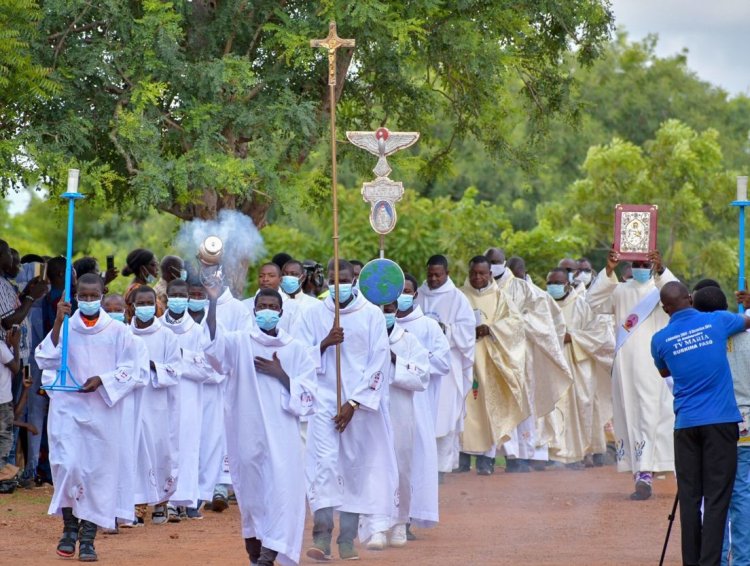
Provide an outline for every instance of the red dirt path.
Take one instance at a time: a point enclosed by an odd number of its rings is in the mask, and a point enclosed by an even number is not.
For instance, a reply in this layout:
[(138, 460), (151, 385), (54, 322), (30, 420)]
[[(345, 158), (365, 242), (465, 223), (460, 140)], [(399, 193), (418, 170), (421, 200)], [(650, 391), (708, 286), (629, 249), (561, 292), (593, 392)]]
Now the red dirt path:
[[(631, 502), (628, 497), (632, 487), (629, 474), (617, 474), (611, 467), (581, 471), (551, 470), (526, 474), (505, 474), (500, 468), (493, 477), (479, 477), (474, 474), (449, 475), (441, 489), (441, 523), (436, 529), (416, 531), (420, 539), (409, 543), (406, 548), (374, 552), (360, 549), (361, 561), (373, 565), (558, 565), (654, 565), (658, 562), (675, 493), (674, 476), (655, 481), (655, 496), (644, 502)], [(222, 514), (204, 512), (205, 520), (127, 530), (118, 535), (98, 535), (96, 544), (101, 563), (111, 566), (244, 565), (249, 564), (239, 532), (239, 515), (236, 505)], [(51, 487), (18, 491), (12, 495), (0, 495), (0, 566), (38, 566), (64, 563), (53, 553), (61, 528), (61, 520), (45, 515)], [(671, 536), (667, 562), (671, 566), (679, 565), (679, 523), (677, 519)], [(303, 556), (302, 564), (314, 564)]]

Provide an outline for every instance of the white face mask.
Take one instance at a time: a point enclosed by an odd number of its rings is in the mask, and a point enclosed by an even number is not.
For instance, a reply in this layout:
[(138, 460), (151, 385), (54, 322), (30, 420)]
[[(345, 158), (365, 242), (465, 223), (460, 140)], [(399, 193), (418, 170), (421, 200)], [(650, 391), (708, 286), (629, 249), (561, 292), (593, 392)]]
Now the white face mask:
[(493, 278), (497, 278), (503, 275), (505, 271), (507, 263), (503, 262), (499, 264), (490, 264), (490, 268)]
[(574, 278), (578, 281), (584, 284), (584, 285), (588, 285), (591, 282), (592, 278), (592, 273), (590, 272), (581, 272)]

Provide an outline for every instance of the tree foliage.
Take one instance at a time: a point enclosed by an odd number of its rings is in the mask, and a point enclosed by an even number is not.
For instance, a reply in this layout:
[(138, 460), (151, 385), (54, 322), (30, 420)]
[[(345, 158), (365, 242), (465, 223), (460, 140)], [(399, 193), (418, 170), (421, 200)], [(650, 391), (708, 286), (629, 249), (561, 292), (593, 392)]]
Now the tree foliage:
[[(88, 193), (113, 205), (155, 206), (184, 219), (214, 217), (220, 208), (240, 209), (262, 224), (271, 201), (290, 208), (309, 179), (303, 167), (312, 151), (325, 140), (327, 107), (324, 53), (310, 48), (308, 40), (325, 35), (329, 18), (336, 18), (342, 37), (356, 37), (358, 48), (339, 52), (340, 130), (371, 128), (381, 125), (422, 129), (424, 152), (417, 170), (422, 178), (438, 178), (455, 141), (471, 134), (496, 158), (524, 150), (556, 112), (572, 112), (568, 98), (575, 79), (560, 62), (571, 52), (583, 66), (597, 57), (609, 36), (613, 19), (607, 0), (531, 0), (520, 2), (476, 0), (364, 1), (327, 0), (321, 3), (298, 0), (130, 1), (43, 0), (35, 56), (37, 63), (52, 68), (62, 91), (54, 98), (29, 108), (22, 136), (23, 160), (5, 159), (0, 166), (5, 181), (42, 182), (58, 193), (65, 168), (79, 166)], [(523, 122), (529, 139), (515, 140), (511, 132)]]

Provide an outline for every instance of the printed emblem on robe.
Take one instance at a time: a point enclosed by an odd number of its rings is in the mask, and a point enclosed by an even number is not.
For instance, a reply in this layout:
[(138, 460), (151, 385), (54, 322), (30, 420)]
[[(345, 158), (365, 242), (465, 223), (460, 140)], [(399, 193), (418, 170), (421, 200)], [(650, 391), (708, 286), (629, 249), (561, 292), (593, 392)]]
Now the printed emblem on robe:
[(624, 440), (620, 438), (617, 442), (616, 449), (616, 458), (619, 462), (620, 461), (624, 458), (625, 454), (624, 445)]
[(303, 391), (300, 395), (300, 402), (302, 407), (307, 408), (311, 407), (313, 404), (313, 397), (309, 392), (305, 391)]
[(205, 367), (205, 360), (203, 356), (199, 354), (198, 354), (194, 356), (194, 362), (197, 366), (201, 367)]
[(120, 383), (124, 383), (130, 380), (131, 378), (130, 374), (125, 370), (121, 369), (116, 371), (115, 375), (115, 379)]
[(153, 469), (149, 469), (149, 482), (154, 488), (157, 484), (156, 475)]
[(83, 485), (75, 485), (70, 488), (69, 496), (76, 501), (80, 501), (84, 496), (84, 489)]
[(635, 444), (635, 457), (638, 462), (641, 458), (646, 441), (645, 440)]
[(639, 318), (636, 314), (630, 314), (625, 321), (623, 325), (624, 330), (629, 332), (638, 324)]
[(175, 369), (169, 365), (165, 365), (165, 370), (169, 376), (174, 376), (176, 373)]
[(164, 488), (164, 492), (171, 492), (177, 479), (170, 475), (166, 480), (165, 483)]
[(223, 472), (228, 473), (229, 473), (229, 458), (226, 454), (223, 460)]
[(378, 371), (371, 375), (369, 383), (369, 388), (372, 390), (377, 391), (381, 388), (383, 381), (383, 376), (382, 372)]
[(339, 488), (339, 490), (342, 494), (344, 491), (344, 480), (343, 476), (339, 475), (337, 477), (337, 484)]
[(400, 506), (400, 492), (398, 488), (397, 488), (394, 493), (394, 506), (397, 508), (401, 507)]

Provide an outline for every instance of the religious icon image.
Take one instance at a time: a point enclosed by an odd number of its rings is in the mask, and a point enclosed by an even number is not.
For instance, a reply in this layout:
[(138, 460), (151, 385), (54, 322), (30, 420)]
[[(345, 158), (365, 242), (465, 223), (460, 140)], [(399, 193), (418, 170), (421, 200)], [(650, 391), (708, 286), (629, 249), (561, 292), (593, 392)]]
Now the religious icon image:
[(379, 201), (374, 205), (370, 220), (373, 228), (377, 233), (384, 234), (390, 232), (395, 225), (396, 218), (392, 205), (386, 201)]
[(619, 253), (622, 260), (646, 260), (650, 251), (656, 250), (657, 222), (657, 205), (626, 205), (618, 204), (615, 209), (615, 223), (614, 246)]

